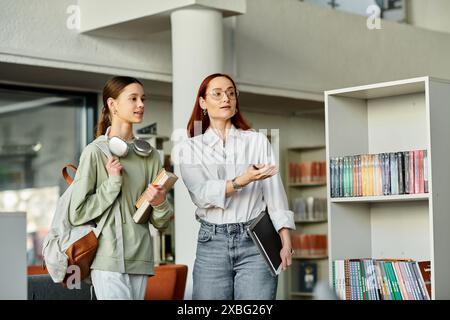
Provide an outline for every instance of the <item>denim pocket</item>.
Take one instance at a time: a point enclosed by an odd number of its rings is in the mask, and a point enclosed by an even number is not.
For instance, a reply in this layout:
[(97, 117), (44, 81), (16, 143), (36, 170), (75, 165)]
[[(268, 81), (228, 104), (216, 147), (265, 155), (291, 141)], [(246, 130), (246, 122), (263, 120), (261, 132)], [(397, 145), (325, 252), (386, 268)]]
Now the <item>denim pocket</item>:
[(207, 242), (211, 240), (212, 236), (211, 232), (208, 230), (206, 230), (202, 228), (199, 231), (198, 238), (198, 242), (205, 243), (203, 242)]

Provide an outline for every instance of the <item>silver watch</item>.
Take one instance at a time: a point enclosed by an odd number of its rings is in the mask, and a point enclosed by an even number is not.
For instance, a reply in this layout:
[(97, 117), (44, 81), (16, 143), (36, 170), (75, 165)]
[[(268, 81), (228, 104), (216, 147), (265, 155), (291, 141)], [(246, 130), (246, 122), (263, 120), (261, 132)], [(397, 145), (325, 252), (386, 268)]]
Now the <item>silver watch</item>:
[(236, 176), (235, 178), (231, 180), (233, 188), (236, 190), (239, 190), (243, 188), (243, 186), (239, 184), (235, 181), (237, 178)]

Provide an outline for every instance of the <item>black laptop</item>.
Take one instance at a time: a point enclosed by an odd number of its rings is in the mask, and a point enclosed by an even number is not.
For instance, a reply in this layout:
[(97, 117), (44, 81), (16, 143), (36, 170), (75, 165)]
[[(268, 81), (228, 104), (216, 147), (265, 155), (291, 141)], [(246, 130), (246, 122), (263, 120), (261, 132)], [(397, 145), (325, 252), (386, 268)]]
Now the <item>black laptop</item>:
[(272, 275), (275, 276), (281, 272), (281, 265), (282, 261), (280, 256), (280, 252), (282, 248), (282, 244), (280, 236), (274, 227), (267, 210), (261, 213), (246, 229), (253, 240), (267, 264)]

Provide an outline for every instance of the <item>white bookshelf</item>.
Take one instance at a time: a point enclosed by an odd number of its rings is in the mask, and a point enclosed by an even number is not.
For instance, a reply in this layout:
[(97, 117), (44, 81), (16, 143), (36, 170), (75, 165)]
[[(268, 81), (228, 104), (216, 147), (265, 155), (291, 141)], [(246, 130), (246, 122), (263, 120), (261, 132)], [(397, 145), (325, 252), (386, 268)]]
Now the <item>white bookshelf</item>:
[[(314, 146), (309, 146), (290, 148), (287, 149), (286, 164), (286, 190), (289, 202), (290, 209), (292, 209), (292, 201), (297, 197), (306, 197), (310, 196), (322, 198), (326, 198), (327, 194), (326, 182), (291, 183), (289, 179), (289, 162), (316, 161), (325, 161), (326, 155), (325, 150), (325, 145), (316, 145)], [(317, 281), (323, 281), (328, 282), (328, 256), (320, 256), (302, 257), (297, 254), (293, 256), (292, 266), (288, 270), (288, 295), (289, 299), (309, 299), (313, 298), (313, 293), (299, 292), (299, 284), (300, 262), (310, 261), (317, 264)], [(317, 219), (315, 220), (296, 220), (296, 233), (311, 234), (327, 234), (327, 219)]]
[(331, 262), (338, 259), (359, 258), (410, 258), (418, 261), (431, 260), (432, 299), (450, 299), (450, 252), (448, 248), (450, 241), (450, 173), (448, 169), (450, 156), (450, 82), (428, 77), (416, 78), (329, 91), (325, 93), (327, 181), (329, 186), (330, 157), (426, 149), (428, 154), (429, 193), (424, 194), (339, 198), (331, 198), (329, 187), (327, 191), (328, 205), (328, 228), (329, 270), (331, 275)]

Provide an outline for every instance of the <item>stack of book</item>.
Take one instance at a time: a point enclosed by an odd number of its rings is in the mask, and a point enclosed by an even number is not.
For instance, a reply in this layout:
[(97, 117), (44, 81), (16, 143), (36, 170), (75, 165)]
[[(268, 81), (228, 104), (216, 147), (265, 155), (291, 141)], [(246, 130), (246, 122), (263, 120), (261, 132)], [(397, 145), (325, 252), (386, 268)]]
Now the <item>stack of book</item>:
[(415, 151), (394, 152), (386, 153), (336, 157), (330, 159), (330, 187), (331, 197), (349, 197), (387, 195), (409, 194), (428, 193), (428, 187), (427, 150), (413, 150)]
[(291, 236), (292, 247), (295, 251), (297, 257), (302, 258), (315, 258), (319, 257), (321, 258), (327, 256), (327, 235), (321, 234), (296, 234), (294, 232)]
[(410, 260), (394, 259), (379, 260), (369, 259), (347, 259), (333, 261), (332, 266), (332, 285), (338, 297), (343, 300), (430, 300), (431, 294), (431, 287), (430, 283), (431, 275), (430, 261), (424, 261), (418, 262)]
[(322, 161), (303, 161), (298, 163), (292, 162), (289, 163), (289, 183), (326, 183), (326, 162)]
[(299, 222), (306, 221), (325, 221), (327, 218), (327, 199), (323, 198), (307, 197), (298, 197), (293, 200), (293, 204), (292, 206), (294, 214), (294, 219)]

